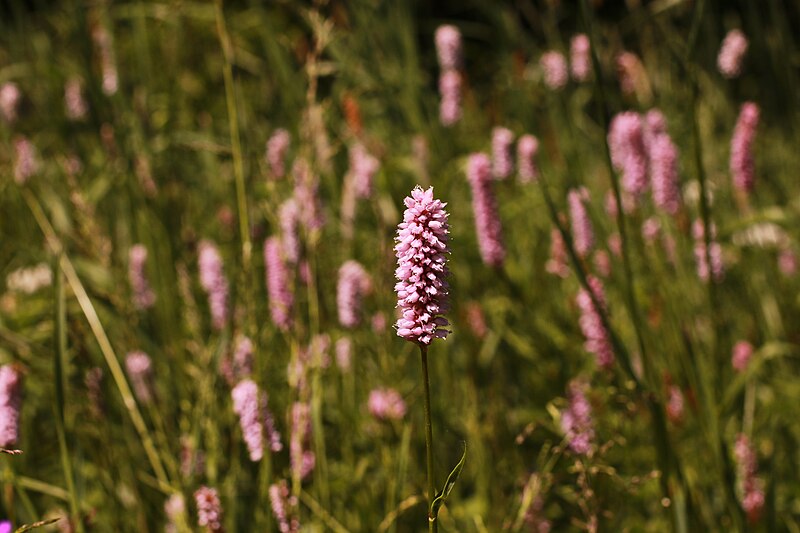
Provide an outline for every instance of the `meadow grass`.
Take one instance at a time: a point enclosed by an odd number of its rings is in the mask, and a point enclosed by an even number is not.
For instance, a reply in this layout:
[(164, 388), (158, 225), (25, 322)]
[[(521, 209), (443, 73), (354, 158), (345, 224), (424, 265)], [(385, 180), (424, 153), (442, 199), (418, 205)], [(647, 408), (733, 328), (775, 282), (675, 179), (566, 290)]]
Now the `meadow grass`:
[[(449, 490), (436, 522), (439, 531), (800, 531), (798, 333), (798, 184), (798, 8), (789, 2), (660, 1), (656, 2), (391, 2), (387, 1), (65, 2), (6, 2), (0, 22), (0, 279), (0, 365), (23, 376), (18, 432), (0, 455), (0, 515), (16, 527), (60, 517), (37, 527), (74, 531), (425, 531), (432, 491)], [(449, 336), (423, 347), (425, 379), (421, 379), (419, 347), (396, 335), (395, 239), (407, 197), (417, 184), (448, 205)], [(630, 210), (634, 193), (610, 131), (619, 112), (635, 112), (635, 121), (659, 108), (674, 146), (681, 208), (669, 213), (651, 199), (655, 159), (645, 154), (647, 190)], [(536, 178), (471, 176), (475, 152), (491, 155), (495, 127), (537, 137)], [(731, 143), (744, 102), (757, 103), (760, 115), (753, 139), (754, 186), (742, 191), (731, 176)], [(586, 33), (590, 47), (588, 78), (580, 82), (567, 72), (561, 88), (540, 58), (549, 50), (569, 56), (572, 37)], [(749, 40), (739, 76), (725, 77), (716, 66), (723, 37), (737, 27)], [(437, 27), (452, 24), (461, 36), (460, 60), (444, 66), (434, 44)], [(16, 427), (16, 389), (0, 380), (0, 438)], [(441, 90), (459, 101), (453, 125), (441, 124), (439, 76), (449, 71), (458, 87)], [(285, 156), (270, 156), (266, 144), (281, 127), (291, 139)], [(618, 57), (627, 50), (641, 62), (624, 73)], [(64, 100), (70, 84), (79, 88), (83, 108)], [(464, 452), (466, 460), (454, 486), (445, 482)], [(586, 210), (580, 221), (569, 212), (575, 202)], [(591, 352), (606, 349), (614, 355), (610, 364)], [(282, 160), (286, 176), (276, 176), (274, 160)]]

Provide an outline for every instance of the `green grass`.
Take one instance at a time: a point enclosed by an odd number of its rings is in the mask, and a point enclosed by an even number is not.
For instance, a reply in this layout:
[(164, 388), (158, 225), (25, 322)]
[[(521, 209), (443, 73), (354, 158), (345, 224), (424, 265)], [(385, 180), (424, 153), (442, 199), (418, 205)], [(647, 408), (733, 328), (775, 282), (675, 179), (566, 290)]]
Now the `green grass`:
[[(416, 347), (394, 335), (393, 240), (405, 197), (415, 184), (432, 185), (451, 213), (451, 335), (429, 350), (435, 478), (440, 487), (468, 444), (464, 470), (439, 515), (441, 532), (529, 531), (524, 515), (530, 506), (557, 531), (585, 530), (595, 523), (599, 531), (800, 531), (800, 486), (796, 482), (800, 353), (798, 278), (780, 274), (776, 259), (782, 248), (798, 252), (798, 31), (800, 12), (788, 2), (649, 2), (629, 9), (609, 2), (586, 12), (571, 2), (403, 2), (135, 2), (9, 2), (0, 21), (0, 82), (16, 82), (23, 96), (15, 123), (0, 121), (0, 278), (42, 262), (53, 267), (53, 284), (30, 294), (0, 288), (0, 363), (17, 363), (26, 376), (17, 455), (0, 455), (0, 513), (17, 527), (51, 517), (80, 517), (83, 531), (161, 531), (165, 526), (164, 502), (174, 492), (186, 496), (186, 524), (197, 530), (193, 492), (203, 484), (218, 488), (227, 531), (279, 531), (267, 497), (269, 485), (285, 478), (298, 500), (302, 531), (425, 531), (426, 478), (423, 391)], [(658, 214), (648, 199), (637, 212), (611, 219), (604, 209), (604, 196), (618, 178), (610, 167), (605, 147), (607, 120), (620, 110), (644, 111), (661, 108), (680, 153), (679, 169), (687, 206), (677, 218)], [(270, 321), (263, 254), (264, 238), (280, 233), (278, 208), (294, 191), (294, 179), (270, 180), (263, 145), (279, 126), (293, 136), (287, 167), (303, 158), (318, 178), (326, 226), (300, 237), (312, 282), (294, 281), (294, 327), (284, 333)], [(573, 260), (565, 280), (547, 273), (551, 228), (565, 226), (567, 189), (586, 185), (599, 250), (623, 223), (625, 259), (611, 254), (606, 324), (615, 333), (617, 364), (602, 371), (584, 349), (575, 297), (594, 261)], [(499, 125), (540, 138), (540, 184), (495, 183), (507, 250), (505, 265), (496, 271), (481, 263), (464, 164), (470, 152), (490, 150), (491, 128)], [(266, 391), (285, 449), (251, 463), (220, 365), (242, 334), (255, 342), (255, 381)], [(439, 125), (434, 30), (443, 23), (456, 24), (464, 36), (464, 117), (451, 129)], [(537, 59), (549, 48), (567, 52), (570, 38), (589, 24), (602, 75), (555, 93), (545, 87)], [(756, 140), (756, 189), (744, 207), (732, 191), (728, 167), (730, 140), (740, 105), (750, 99), (763, 109)], [(358, 140), (381, 162), (372, 199), (358, 202), (353, 239), (342, 233), (340, 219), (349, 148)], [(218, 244), (231, 290), (232, 320), (215, 332), (198, 275), (197, 244), (205, 238)], [(596, 454), (581, 458), (567, 449), (559, 421), (572, 379), (586, 382), (596, 428)], [(346, 331), (336, 319), (337, 269), (349, 258), (361, 262), (373, 278), (359, 327)], [(751, 524), (742, 510), (732, 446), (741, 431), (753, 441), (767, 498), (760, 518)], [(311, 364), (303, 391), (289, 383), (286, 367), (321, 333), (334, 342), (347, 335), (353, 341), (353, 369)], [(696, 276), (691, 225), (697, 218), (716, 225), (727, 269), (722, 283), (706, 285)], [(305, 482), (292, 475), (288, 452), (292, 403), (309, 402), (316, 468)], [(742, 77), (728, 82), (715, 70), (719, 42), (730, 28), (741, 27), (751, 41)], [(147, 312), (132, 306), (127, 251), (137, 242), (149, 249), (146, 273), (158, 299)], [(126, 352), (144, 350), (153, 359), (155, 403), (138, 402), (123, 365)], [(622, 95), (613, 58), (625, 48), (641, 57), (653, 94)], [(367, 411), (368, 392), (379, 387), (395, 387), (409, 406), (403, 421), (377, 421)], [(109, 32), (119, 76), (119, 92), (106, 96), (93, 28)], [(24, 185), (14, 183), (14, 140), (22, 135), (36, 146), (41, 170)], [(78, 123), (64, 116), (64, 83), (80, 77), (90, 112)], [(675, 240), (675, 261), (641, 236), (641, 225), (659, 215), (663, 234)], [(757, 348), (752, 364), (740, 375), (730, 366), (731, 346), (744, 338)], [(680, 387), (685, 399), (684, 417), (677, 424), (664, 415), (670, 384)], [(749, 233), (768, 222), (786, 234), (779, 243), (756, 243)], [(93, 405), (84, 376), (94, 367), (102, 368), (101, 406)], [(470, 327), (469, 310), (477, 305), (486, 320), (485, 336)], [(414, 155), (414, 138), (425, 139), (429, 155), (423, 169)], [(389, 326), (380, 332), (369, 326), (374, 313), (384, 313)], [(696, 191), (705, 188), (714, 198), (703, 206)], [(69, 171), (69, 158), (80, 160), (80, 171)]]

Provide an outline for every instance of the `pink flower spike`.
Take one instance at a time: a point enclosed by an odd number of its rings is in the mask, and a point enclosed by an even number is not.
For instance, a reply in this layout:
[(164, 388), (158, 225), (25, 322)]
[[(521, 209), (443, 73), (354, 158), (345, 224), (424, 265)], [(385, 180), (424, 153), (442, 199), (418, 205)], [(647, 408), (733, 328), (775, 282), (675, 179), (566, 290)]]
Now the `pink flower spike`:
[(361, 301), (363, 296), (371, 287), (371, 282), (368, 274), (361, 264), (353, 260), (349, 260), (342, 265), (339, 270), (339, 276), (337, 290), (337, 295), (338, 315), (340, 324), (347, 328), (353, 328), (359, 324), (361, 316)]
[(513, 172), (512, 146), (514, 139), (514, 135), (509, 129), (502, 127), (495, 127), (492, 131), (492, 171), (495, 178), (501, 180), (506, 178)]
[(206, 486), (201, 486), (194, 494), (198, 515), (198, 525), (207, 529), (207, 531), (216, 533), (223, 531), (222, 520), (222, 509), (217, 490)]
[(579, 323), (580, 328), (586, 340), (584, 349), (595, 355), (598, 365), (602, 368), (610, 368), (615, 359), (614, 353), (609, 333), (604, 326), (600, 313), (605, 311), (606, 307), (604, 289), (601, 281), (593, 276), (589, 276), (587, 281), (601, 309), (595, 306), (591, 296), (585, 289), (581, 288), (576, 299), (577, 304), (581, 312)]
[(590, 455), (593, 448), (595, 433), (591, 406), (578, 382), (573, 381), (569, 386), (569, 406), (561, 414), (561, 427), (570, 448), (574, 453), (581, 455)]
[(562, 90), (567, 83), (569, 78), (569, 71), (566, 58), (562, 53), (555, 51), (548, 51), (541, 56), (540, 61), (540, 65), (544, 73), (544, 79), (546, 86), (552, 90)]
[(539, 173), (535, 160), (539, 150), (539, 141), (535, 136), (528, 134), (521, 136), (517, 144), (517, 163), (519, 182), (524, 184), (534, 182), (538, 179)]
[(433, 196), (433, 187), (425, 190), (417, 186), (404, 201), (406, 208), (402, 222), (398, 226), (394, 249), (397, 259), (395, 290), (401, 315), (396, 324), (398, 336), (422, 345), (428, 345), (436, 338), (446, 338), (449, 332), (446, 328), (450, 323), (443, 316), (449, 309), (447, 276), (449, 272), (447, 266), (449, 224), (445, 204)]
[(460, 73), (455, 70), (448, 70), (440, 73), (439, 84), (439, 90), (441, 98), (440, 107), (440, 121), (443, 126), (448, 127), (453, 125), (461, 119), (462, 113), (462, 78)]
[(7, 364), (0, 367), (0, 447), (5, 448), (9, 447), (17, 443), (19, 432), (20, 413), (22, 401), (22, 376), (11, 364)]
[(223, 329), (228, 319), (228, 299), (229, 289), (227, 280), (224, 275), (222, 258), (217, 248), (212, 242), (205, 240), (199, 243), (199, 264), (200, 282), (203, 288), (207, 292), (213, 328), (218, 331)]
[(271, 317), (276, 326), (283, 331), (287, 331), (292, 324), (292, 311), (294, 300), (290, 287), (289, 272), (283, 254), (283, 247), (281, 241), (276, 237), (269, 237), (264, 244), (264, 257), (266, 272), (266, 281), (269, 300), (269, 306)]
[(588, 36), (584, 34), (577, 34), (571, 40), (570, 55), (571, 69), (571, 73), (574, 80), (580, 82), (585, 82), (590, 76), (592, 68), (590, 53), (590, 42)]
[(286, 129), (279, 128), (273, 132), (272, 136), (268, 140), (266, 144), (266, 160), (270, 168), (271, 176), (275, 179), (283, 178), (286, 174), (285, 165), (285, 159), (291, 143), (291, 138), (289, 133)]
[(443, 25), (438, 27), (435, 33), (435, 43), (439, 64), (442, 71), (459, 69), (461, 65), (462, 51), (461, 34), (457, 27), (450, 25)]
[(622, 186), (624, 190), (638, 199), (646, 190), (649, 184), (647, 178), (647, 168), (648, 164), (647, 155), (645, 150), (641, 117), (635, 112), (624, 112), (616, 115), (611, 121), (608, 137), (608, 142), (612, 160), (616, 169), (622, 173)]
[(129, 280), (132, 290), (132, 299), (135, 307), (140, 310), (145, 310), (153, 306), (156, 300), (156, 294), (152, 291), (145, 272), (145, 266), (148, 256), (147, 248), (141, 244), (135, 244), (129, 251)]
[(482, 260), (487, 265), (497, 268), (502, 267), (505, 257), (505, 248), (503, 243), (502, 228), (499, 216), (496, 198), (492, 189), (491, 164), (488, 155), (481, 153), (476, 153), (469, 156), (467, 164), (467, 177), (472, 190), (472, 202), (475, 220), (478, 243)]
[(722, 43), (717, 60), (717, 65), (720, 72), (725, 78), (732, 79), (738, 77), (741, 72), (743, 58), (747, 51), (748, 47), (748, 41), (744, 34), (739, 29), (735, 29), (728, 32)]
[(748, 342), (743, 340), (737, 342), (732, 349), (732, 355), (731, 362), (734, 369), (740, 373), (745, 371), (754, 353), (754, 347)]
[(742, 105), (731, 142), (730, 170), (734, 187), (744, 193), (751, 193), (755, 184), (755, 168), (753, 148), (760, 113), (758, 105), (752, 102), (747, 102)]
[(568, 202), (573, 241), (576, 253), (582, 258), (587, 257), (594, 247), (595, 242), (594, 231), (585, 204), (589, 200), (588, 190), (583, 187), (573, 190), (568, 193)]
[(394, 389), (391, 388), (387, 389), (376, 389), (371, 391), (368, 400), (368, 408), (371, 415), (379, 420), (400, 420), (406, 415), (406, 405), (401, 395)]

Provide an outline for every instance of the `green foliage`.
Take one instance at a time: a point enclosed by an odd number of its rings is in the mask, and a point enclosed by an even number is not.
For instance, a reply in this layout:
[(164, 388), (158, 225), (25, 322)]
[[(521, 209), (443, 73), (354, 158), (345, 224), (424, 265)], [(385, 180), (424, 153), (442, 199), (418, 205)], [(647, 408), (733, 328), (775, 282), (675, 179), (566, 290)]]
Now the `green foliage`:
[[(44, 262), (53, 284), (29, 293), (0, 286), (0, 363), (20, 365), (26, 378), (17, 455), (0, 454), (0, 515), (20, 525), (68, 515), (77, 531), (159, 531), (167, 522), (163, 503), (174, 493), (185, 497), (186, 512), (176, 519), (180, 531), (197, 523), (192, 493), (203, 484), (218, 489), (227, 531), (279, 531), (269, 500), (269, 485), (287, 479), (303, 531), (422, 531), (426, 520), (423, 406), (416, 347), (394, 335), (394, 234), (406, 196), (415, 184), (432, 185), (451, 213), (451, 336), (429, 348), (436, 469), (441, 481), (460, 441), (470, 443), (435, 502), (442, 532), (529, 531), (545, 519), (553, 530), (662, 531), (799, 530), (800, 498), (798, 483), (800, 332), (799, 278), (780, 272), (779, 255), (798, 252), (798, 152), (797, 8), (776, 0), (760, 2), (597, 2), (587, 19), (572, 2), (418, 2), (370, 0), (315, 2), (72, 2), (9, 2), (0, 21), (0, 83), (15, 82), (23, 94), (15, 121), (0, 121), (0, 279)], [(661, 214), (648, 202), (623, 217), (630, 273), (608, 243), (620, 230), (603, 206), (614, 176), (606, 162), (606, 118), (622, 110), (644, 111), (661, 108), (680, 152), (679, 169), (687, 206), (676, 218)], [(300, 235), (309, 280), (293, 274), (294, 324), (287, 333), (272, 324), (266, 290), (263, 240), (281, 233), (279, 207), (294, 194), (294, 178), (272, 179), (263, 146), (276, 128), (286, 128), (293, 137), (286, 168), (303, 159), (319, 179), (325, 226)], [(594, 258), (576, 261), (563, 279), (547, 271), (552, 231), (566, 211), (566, 192), (586, 185), (599, 250), (610, 257), (607, 322), (619, 343), (614, 370), (600, 370), (584, 347), (575, 295), (596, 267)], [(469, 152), (490, 150), (491, 128), (498, 125), (539, 137), (541, 182), (525, 185), (512, 178), (494, 183), (507, 250), (505, 265), (496, 271), (481, 263), (464, 166)], [(254, 380), (267, 394), (284, 449), (252, 463), (232, 404), (231, 388), (222, 371), (244, 334), (254, 340)], [(444, 22), (458, 25), (464, 40), (464, 116), (452, 129), (439, 124), (434, 30)], [(538, 59), (548, 48), (568, 52), (570, 37), (590, 24), (603, 76), (556, 92), (545, 88)], [(734, 195), (728, 170), (730, 136), (742, 101), (757, 101), (763, 112), (756, 140), (756, 190), (746, 202)], [(231, 319), (222, 331), (214, 330), (197, 270), (198, 243), (206, 238), (218, 244), (231, 288)], [(360, 141), (381, 162), (372, 199), (356, 203), (352, 236), (343, 227), (349, 148)], [(359, 327), (349, 330), (337, 322), (336, 271), (349, 258), (361, 262), (372, 276)], [(570, 382), (585, 381), (596, 431), (593, 452), (583, 457), (571, 451), (561, 425)], [(700, 189), (708, 190), (706, 221), (715, 223), (726, 266), (725, 280), (709, 285), (696, 277), (692, 221), (704, 218)], [(766, 500), (758, 521), (744, 515), (733, 447), (740, 432), (753, 442)], [(308, 403), (315, 471), (304, 481), (289, 463), (293, 403)], [(742, 78), (727, 81), (716, 72), (716, 54), (726, 30), (740, 26), (751, 40)], [(144, 269), (157, 300), (147, 311), (133, 305), (128, 252), (138, 242), (150, 252)], [(142, 401), (124, 367), (125, 353), (141, 349), (153, 359), (153, 402)], [(367, 404), (370, 390), (388, 386), (400, 391), (409, 409), (400, 421), (371, 417)], [(625, 49), (643, 59), (644, 88), (626, 96), (619, 88), (614, 60)], [(24, 135), (36, 148), (40, 167), (25, 185), (14, 182), (15, 141)], [(69, 79), (80, 79), (89, 110), (85, 118), (71, 121), (65, 114), (64, 87)], [(307, 364), (306, 388), (291, 380), (291, 371), (318, 335), (327, 335), (331, 347)], [(756, 346), (750, 365), (741, 373), (731, 368), (731, 347), (741, 339)], [(352, 369), (329, 364), (337, 340), (352, 340)], [(103, 91), (105, 60), (117, 65), (119, 91)], [(640, 229), (648, 218), (660, 222), (659, 241), (645, 240)], [(681, 416), (667, 416), (673, 390), (685, 399)], [(113, 52), (106, 60), (96, 42), (103, 31)]]

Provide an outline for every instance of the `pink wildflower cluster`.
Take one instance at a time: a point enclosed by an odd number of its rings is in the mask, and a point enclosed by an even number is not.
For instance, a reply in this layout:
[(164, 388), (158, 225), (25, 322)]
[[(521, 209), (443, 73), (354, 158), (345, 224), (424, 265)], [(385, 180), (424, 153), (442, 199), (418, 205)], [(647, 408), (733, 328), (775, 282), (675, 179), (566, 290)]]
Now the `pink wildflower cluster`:
[(738, 372), (744, 372), (746, 369), (751, 359), (754, 352), (754, 347), (748, 341), (742, 340), (733, 345), (731, 362), (734, 369)]
[(592, 409), (583, 391), (583, 386), (576, 381), (569, 384), (569, 406), (561, 412), (561, 428), (565, 435), (568, 445), (573, 452), (580, 455), (589, 455), (592, 451), (595, 435), (594, 424), (592, 418)]
[(18, 439), (19, 429), (20, 412), (22, 400), (22, 376), (12, 365), (7, 364), (0, 367), (0, 448), (5, 448), (17, 443)]
[(557, 51), (551, 50), (542, 55), (539, 62), (544, 74), (544, 79), (546, 86), (552, 90), (562, 90), (566, 85), (569, 78), (569, 70), (565, 56), (561, 53)]
[(708, 281), (710, 276), (716, 282), (721, 281), (724, 276), (724, 266), (721, 246), (716, 240), (716, 227), (712, 222), (710, 225), (710, 244), (708, 255), (710, 258), (710, 266), (709, 264), (706, 252), (705, 233), (703, 221), (698, 219), (693, 222), (692, 233), (695, 241), (694, 248), (694, 253), (698, 276), (702, 281)]
[(492, 173), (496, 179), (505, 179), (510, 176), (513, 170), (512, 147), (514, 136), (512, 131), (503, 127), (495, 127), (492, 131), (492, 139), (491, 143), (492, 151)]
[(374, 177), (380, 168), (380, 163), (375, 157), (371, 155), (361, 143), (356, 143), (350, 150), (349, 154), (351, 179), (356, 197), (363, 199), (371, 198), (373, 191), (373, 185)]
[(428, 345), (436, 338), (445, 338), (449, 332), (446, 328), (450, 323), (442, 315), (448, 311), (447, 255), (449, 251), (447, 244), (449, 231), (448, 218), (444, 203), (433, 197), (433, 187), (425, 190), (417, 186), (404, 201), (406, 208), (402, 221), (398, 226), (395, 249), (398, 264), (395, 274), (397, 281), (395, 288), (401, 315), (396, 325), (398, 336), (423, 345)]
[(295, 180), (294, 193), (294, 199), (299, 207), (299, 220), (305, 229), (309, 232), (321, 229), (325, 223), (319, 191), (319, 181), (318, 177), (312, 170), (307, 162), (301, 159), (297, 159), (294, 164), (292, 171)]
[(521, 136), (517, 144), (517, 164), (519, 183), (531, 183), (538, 179), (539, 173), (535, 159), (539, 150), (539, 140), (533, 135), (528, 134)]
[(223, 531), (222, 520), (222, 509), (220, 500), (216, 489), (205, 486), (201, 486), (194, 494), (198, 515), (198, 525), (207, 529), (207, 531), (216, 533)]
[(601, 281), (590, 275), (587, 280), (592, 292), (600, 307), (599, 310), (595, 305), (589, 292), (581, 287), (576, 299), (581, 315), (579, 322), (580, 328), (586, 340), (584, 345), (586, 350), (595, 355), (597, 363), (601, 368), (610, 368), (615, 359), (614, 353), (609, 333), (603, 323), (600, 313), (606, 311), (606, 303), (604, 289)]
[(475, 220), (478, 243), (481, 256), (484, 263), (495, 268), (501, 267), (504, 261), (506, 251), (503, 243), (502, 230), (496, 199), (492, 188), (491, 167), (489, 157), (482, 153), (476, 153), (469, 156), (467, 164), (467, 177), (472, 190), (472, 202)]
[(634, 112), (624, 112), (616, 115), (611, 121), (608, 137), (608, 142), (613, 164), (618, 171), (622, 172), (622, 183), (623, 189), (634, 197), (639, 198), (646, 190), (649, 184), (647, 179), (648, 161), (644, 143), (642, 123), (640, 115)]
[(722, 43), (717, 59), (717, 65), (720, 72), (725, 78), (732, 79), (737, 77), (741, 74), (743, 58), (748, 48), (748, 41), (744, 33), (737, 29), (728, 32)]
[(371, 415), (380, 420), (400, 420), (406, 415), (406, 404), (399, 392), (391, 388), (387, 389), (375, 389), (370, 392), (368, 402), (368, 409)]
[(228, 319), (228, 303), (229, 287), (223, 271), (223, 263), (221, 255), (215, 245), (210, 241), (204, 240), (199, 243), (199, 266), (200, 282), (208, 297), (209, 307), (212, 319), (212, 326), (217, 330), (223, 330)]
[(461, 119), (461, 101), (462, 79), (459, 71), (462, 60), (462, 53), (461, 34), (455, 26), (449, 25), (443, 25), (436, 30), (435, 41), (440, 69), (439, 90), (441, 98), (440, 105), (440, 120), (443, 126), (451, 126)]
[(245, 379), (235, 386), (232, 392), (233, 410), (239, 417), (244, 440), (247, 446), (251, 461), (258, 462), (263, 457), (264, 443), (265, 437), (268, 441), (269, 447), (273, 452), (281, 451), (282, 447), (279, 434), (275, 429), (273, 417), (267, 407), (267, 393), (260, 393), (257, 384), (250, 379)]
[(755, 167), (753, 151), (753, 146), (760, 113), (758, 105), (752, 102), (747, 102), (742, 105), (731, 142), (730, 168), (733, 184), (737, 189), (745, 193), (751, 193), (755, 184)]
[(92, 31), (92, 37), (100, 59), (102, 82), (101, 86), (104, 94), (108, 96), (114, 95), (118, 91), (119, 83), (116, 61), (111, 36), (104, 26), (97, 24)]
[(272, 177), (276, 179), (283, 178), (286, 173), (285, 162), (286, 164), (286, 156), (291, 144), (291, 137), (288, 131), (282, 128), (275, 130), (266, 143), (266, 160), (269, 166)]
[(335, 351), (336, 363), (339, 369), (345, 372), (350, 370), (352, 363), (352, 340), (348, 337), (343, 337), (338, 339), (335, 345)]
[(595, 243), (594, 231), (585, 205), (589, 199), (588, 189), (582, 188), (571, 190), (568, 194), (568, 202), (573, 242), (577, 255), (583, 258), (589, 255)]
[(565, 244), (560, 231), (555, 227), (551, 231), (550, 257), (546, 263), (545, 267), (547, 272), (562, 278), (568, 277), (570, 271), (567, 262), (567, 253)]
[(66, 82), (64, 92), (64, 98), (65, 110), (67, 118), (74, 121), (79, 121), (84, 119), (88, 112), (88, 106), (83, 94), (82, 82), (77, 78), (71, 78)]
[(291, 470), (296, 474), (299, 479), (304, 479), (315, 469), (316, 458), (314, 452), (309, 449), (311, 438), (311, 418), (310, 407), (308, 403), (300, 402), (296, 402), (292, 405), (291, 412), (290, 454)]
[(276, 519), (280, 533), (297, 533), (300, 529), (299, 521), (297, 517), (298, 500), (296, 496), (292, 495), (285, 479), (270, 486), (269, 491), (270, 504)]
[(349, 260), (340, 267), (337, 290), (337, 301), (339, 322), (345, 327), (350, 328), (357, 326), (360, 321), (361, 309), (361, 301), (364, 294), (369, 291), (371, 284), (370, 278), (368, 274), (361, 264), (353, 260)]
[(16, 121), (18, 113), (18, 109), (22, 94), (17, 84), (11, 82), (7, 82), (0, 86), (0, 113), (5, 121), (9, 123), (12, 123)]
[(741, 484), (741, 503), (751, 523), (757, 522), (759, 518), (765, 502), (763, 482), (757, 475), (758, 467), (757, 457), (746, 434), (740, 433), (737, 437), (734, 448), (734, 456), (738, 467)]
[(147, 248), (141, 244), (135, 244), (129, 251), (129, 266), (128, 275), (133, 294), (132, 297), (133, 303), (136, 308), (142, 310), (148, 309), (154, 305), (156, 299), (156, 295), (151, 288), (145, 273), (145, 266), (148, 256)]
[(652, 109), (645, 116), (645, 144), (648, 154), (653, 203), (656, 207), (671, 215), (676, 215), (681, 208), (682, 202), (678, 172), (678, 150), (666, 130), (666, 120), (663, 114), (657, 109)]
[(134, 391), (138, 399), (144, 404), (151, 403), (153, 399), (152, 383), (153, 375), (152, 361), (146, 353), (139, 351), (134, 351), (127, 354), (125, 360), (125, 366), (132, 383)]
[(624, 51), (617, 56), (616, 61), (616, 66), (617, 74), (621, 90), (625, 95), (633, 95), (643, 83), (646, 75), (644, 68), (638, 56), (632, 52)]
[(592, 69), (590, 53), (590, 42), (588, 36), (584, 34), (578, 34), (571, 39), (570, 54), (570, 59), (571, 73), (574, 80), (578, 82), (584, 82), (589, 78)]
[(269, 300), (269, 306), (271, 317), (276, 326), (283, 331), (287, 331), (292, 324), (292, 311), (294, 300), (290, 287), (290, 274), (285, 261), (281, 240), (277, 237), (268, 237), (264, 245), (264, 258), (266, 270), (266, 281)]
[(14, 177), (17, 184), (21, 185), (25, 183), (38, 172), (40, 166), (36, 150), (33, 144), (26, 137), (17, 137), (14, 141), (14, 146), (16, 154), (14, 169)]

